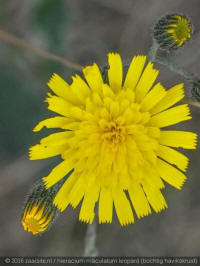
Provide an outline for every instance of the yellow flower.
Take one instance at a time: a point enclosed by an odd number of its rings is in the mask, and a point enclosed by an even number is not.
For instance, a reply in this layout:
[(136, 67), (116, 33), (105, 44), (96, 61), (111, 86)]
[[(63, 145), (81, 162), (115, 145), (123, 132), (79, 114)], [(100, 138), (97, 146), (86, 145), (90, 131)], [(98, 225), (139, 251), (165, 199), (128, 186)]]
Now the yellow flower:
[(172, 15), (167, 15), (161, 18), (156, 25), (154, 29), (154, 38), (156, 39), (160, 46), (160, 48), (167, 49), (174, 49), (178, 48), (184, 44), (191, 38), (192, 30), (192, 26), (190, 21), (186, 16), (177, 14), (170, 14)]
[(164, 128), (192, 118), (187, 104), (183, 104), (173, 107), (172, 106), (181, 100), (184, 96), (183, 84), (179, 84), (167, 90), (159, 83), (153, 85), (158, 75), (158, 70), (154, 69), (150, 61), (145, 68), (146, 56), (134, 56), (123, 82), (123, 67), (120, 55), (115, 53), (109, 53), (108, 58), (109, 67), (108, 74), (108, 84), (105, 84), (97, 64), (83, 68), (84, 80), (76, 74), (71, 85), (67, 83), (58, 75), (54, 74), (48, 84), (51, 89), (57, 96), (49, 94), (46, 100), (48, 104), (48, 109), (61, 115), (41, 121), (33, 130), (38, 131), (45, 127), (50, 128), (61, 128), (62, 132), (52, 134), (42, 139), (40, 143), (30, 148), (30, 160), (47, 158), (52, 156), (61, 155), (63, 161), (54, 168), (43, 180), (47, 189), (51, 187), (64, 177), (70, 170), (75, 169), (59, 190), (54, 200), (54, 204), (62, 211), (70, 204), (75, 209), (82, 200), (79, 220), (92, 224), (95, 214), (94, 208), (98, 201), (98, 211), (99, 223), (111, 223), (113, 214), (113, 203), (121, 225), (126, 225), (134, 222), (132, 206), (139, 218), (151, 214), (151, 206), (155, 212), (159, 212), (168, 206), (160, 190), (164, 188), (164, 181), (178, 189), (181, 188), (186, 179), (185, 173), (188, 163), (188, 158), (173, 148), (195, 149), (197, 135), (193, 132), (170, 130)]

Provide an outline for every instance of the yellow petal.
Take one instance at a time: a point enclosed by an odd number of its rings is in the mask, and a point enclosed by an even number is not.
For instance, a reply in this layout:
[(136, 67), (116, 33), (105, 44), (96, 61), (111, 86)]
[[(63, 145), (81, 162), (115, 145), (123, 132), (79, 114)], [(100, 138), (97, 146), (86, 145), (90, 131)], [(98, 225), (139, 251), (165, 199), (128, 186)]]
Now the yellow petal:
[(92, 91), (96, 92), (101, 95), (102, 91), (103, 80), (102, 77), (101, 73), (99, 69), (99, 68), (95, 62), (93, 65), (83, 68), (83, 72), (84, 76)]
[(67, 101), (68, 101), (73, 104), (78, 105), (81, 103), (77, 96), (74, 93), (71, 89), (69, 85), (69, 84), (58, 75), (54, 73), (51, 78), (47, 85), (48, 85), (55, 94), (63, 98)]
[(94, 92), (96, 93), (93, 93), (92, 98), (93, 102), (96, 107), (99, 106), (103, 106), (103, 102), (101, 98), (98, 93)]
[[(150, 166), (151, 167), (144, 168), (144, 172), (145, 174), (144, 176), (146, 177), (145, 181), (148, 185), (157, 190), (163, 189), (165, 186), (164, 182), (163, 181), (160, 177), (155, 167), (155, 170), (154, 168)], [(157, 162), (155, 166), (156, 168), (157, 164)]]
[(83, 200), (79, 216), (79, 220), (84, 222), (92, 224), (95, 214), (94, 210), (96, 202), (97, 202), (99, 196), (99, 192), (100, 188), (98, 185), (94, 185), (93, 183), (93, 186), (89, 187), (86, 192)]
[(164, 98), (159, 102), (154, 107), (151, 111), (152, 114), (155, 114), (160, 112), (172, 106), (181, 100), (184, 96), (184, 87), (183, 89), (184, 84), (179, 84), (169, 89), (166, 94)]
[(159, 139), (160, 137), (160, 129), (156, 127), (146, 127), (147, 132), (148, 136), (153, 137), (151, 138)]
[(142, 101), (141, 104), (141, 109), (139, 110), (146, 112), (144, 111), (149, 111), (165, 96), (167, 92), (166, 91), (163, 86), (159, 83), (152, 88), (152, 89), (145, 97)]
[(134, 223), (134, 218), (132, 209), (130, 203), (125, 194), (124, 191), (118, 190), (117, 190), (113, 192), (113, 196), (115, 209), (120, 223), (123, 226), (133, 223)]
[(86, 186), (85, 179), (82, 177), (77, 177), (77, 181), (76, 182), (71, 190), (70, 194), (69, 195), (69, 201), (73, 208), (76, 208), (82, 199), (84, 195)]
[(141, 218), (150, 214), (151, 214), (151, 209), (149, 205), (148, 201), (140, 184), (137, 185), (133, 183), (128, 190), (129, 192), (130, 198), (136, 213), (139, 219), (140, 218)]
[(108, 78), (110, 86), (113, 90), (115, 92), (119, 91), (121, 89), (122, 85), (123, 73), (123, 69), (122, 60), (119, 54), (115, 53), (109, 53), (108, 56), (108, 63), (110, 67), (109, 66), (108, 74)]
[(85, 104), (85, 102), (86, 98), (90, 96), (91, 95), (91, 91), (85, 82), (79, 75), (76, 75), (72, 77), (73, 82), (72, 83), (70, 86), (71, 89), (80, 101)]
[(46, 159), (47, 158), (59, 155), (60, 154), (66, 150), (67, 146), (68, 145), (52, 145), (48, 146), (43, 144), (38, 144), (36, 145), (35, 145), (30, 148), (30, 152), (29, 157), (30, 155), (30, 160)]
[(70, 108), (69, 108), (68, 112), (68, 116), (73, 119), (76, 120), (83, 120), (84, 118), (84, 112), (81, 108), (74, 106)]
[(43, 180), (47, 189), (54, 185), (55, 184), (68, 174), (72, 169), (73, 167), (69, 161), (68, 160), (64, 160), (54, 168), (53, 169), (48, 176), (44, 177), (43, 176)]
[(149, 62), (142, 75), (137, 85), (135, 90), (136, 92), (136, 100), (137, 102), (141, 102), (142, 100), (151, 88), (156, 79), (158, 75), (159, 71), (153, 68), (153, 64), (150, 62)]
[(158, 168), (157, 168), (160, 175), (163, 180), (164, 180), (171, 185), (178, 189), (182, 189), (181, 188), (186, 179), (186, 176), (184, 174), (174, 167), (165, 162), (161, 160), (158, 160)]
[(70, 119), (65, 117), (57, 116), (58, 117), (54, 117), (46, 119), (40, 122), (34, 127), (33, 131), (36, 132), (40, 131), (43, 127), (50, 128), (56, 128), (67, 129), (67, 128), (66, 124), (71, 123), (75, 120)]
[(115, 95), (110, 87), (111, 86), (106, 85), (108, 84), (103, 84), (102, 88), (103, 92), (104, 98), (108, 97), (112, 99), (112, 97), (113, 99)]
[(134, 89), (137, 84), (138, 81), (141, 75), (145, 64), (146, 58), (146, 56), (134, 56), (132, 60), (127, 73), (124, 84), (124, 88), (129, 88)]
[(77, 180), (77, 177), (73, 172), (67, 179), (58, 192), (55, 197), (53, 203), (61, 212), (64, 211), (69, 204), (69, 194), (73, 186)]
[(102, 187), (101, 189), (99, 203), (99, 223), (110, 223), (112, 222), (113, 210), (113, 199), (111, 194), (110, 189), (109, 189)]
[(53, 96), (50, 94), (48, 94), (49, 98), (48, 96), (45, 101), (48, 103), (48, 109), (59, 114), (66, 116), (68, 116), (68, 111), (71, 106), (71, 104), (70, 104), (62, 98), (61, 97)]
[(73, 133), (69, 131), (65, 131), (61, 132), (55, 133), (49, 135), (49, 136), (46, 137), (41, 139), (40, 142), (41, 144), (48, 145), (52, 145), (52, 146), (61, 144), (65, 144), (67, 143), (69, 138), (73, 135)]
[(166, 161), (177, 166), (180, 170), (185, 171), (186, 171), (188, 165), (188, 161), (189, 161), (187, 157), (181, 153), (173, 149), (166, 146), (160, 145), (159, 144), (159, 149), (157, 151), (157, 155)]
[(154, 126), (161, 127), (165, 127), (171, 125), (176, 124), (183, 121), (191, 119), (190, 112), (189, 108), (187, 104), (184, 104), (174, 107), (162, 112), (155, 115), (150, 119), (149, 125)]
[(195, 149), (197, 144), (197, 134), (192, 132), (182, 131), (178, 131), (162, 130), (161, 133), (160, 140), (160, 144), (169, 146), (173, 147), (189, 149)]
[(167, 208), (167, 204), (162, 194), (159, 189), (155, 188), (152, 187), (147, 184), (143, 184), (144, 191), (146, 195), (148, 200), (155, 212), (159, 212), (164, 209)]

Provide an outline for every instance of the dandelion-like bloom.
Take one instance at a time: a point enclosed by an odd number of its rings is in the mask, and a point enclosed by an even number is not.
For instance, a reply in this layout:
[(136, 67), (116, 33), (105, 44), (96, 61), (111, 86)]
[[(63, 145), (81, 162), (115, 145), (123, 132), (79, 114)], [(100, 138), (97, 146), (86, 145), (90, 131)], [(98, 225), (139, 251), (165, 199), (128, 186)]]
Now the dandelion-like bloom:
[(46, 230), (49, 226), (53, 222), (57, 212), (57, 208), (53, 205), (53, 200), (57, 191), (58, 191), (59, 186), (56, 186), (56, 189), (52, 188), (48, 190), (46, 190), (43, 184), (38, 183), (33, 189), (26, 201), (23, 213), (21, 222), (24, 229), (25, 230), (32, 233), (34, 235), (42, 232)]
[(57, 96), (49, 94), (46, 100), (48, 104), (48, 109), (61, 115), (44, 120), (35, 127), (33, 131), (39, 131), (45, 126), (49, 128), (62, 128), (62, 132), (52, 134), (30, 149), (30, 160), (41, 159), (61, 154), (63, 161), (52, 170), (49, 175), (43, 178), (47, 189), (61, 180), (71, 169), (75, 169), (59, 190), (54, 200), (54, 204), (62, 211), (70, 204), (75, 209), (82, 200), (79, 218), (83, 222), (92, 223), (95, 215), (94, 207), (98, 201), (98, 211), (99, 223), (112, 223), (113, 205), (121, 225), (126, 225), (134, 222), (133, 208), (139, 218), (151, 214), (151, 206), (155, 212), (159, 212), (168, 206), (161, 192), (165, 185), (163, 180), (180, 190), (186, 178), (185, 173), (188, 163), (188, 158), (173, 148), (196, 149), (196, 134), (192, 132), (169, 130), (164, 128), (192, 118), (187, 104), (183, 104), (173, 107), (172, 106), (181, 100), (184, 96), (183, 84), (179, 84), (167, 90), (159, 83), (153, 85), (159, 73), (150, 61), (145, 68), (146, 56), (134, 56), (123, 82), (123, 67), (121, 58), (119, 54), (109, 53), (108, 58), (109, 67), (108, 72), (108, 84), (105, 84), (97, 64), (83, 68), (84, 80), (76, 74), (71, 85), (67, 84), (62, 78), (54, 74), (48, 84), (51, 89)]
[(162, 49), (176, 49), (180, 47), (184, 44), (189, 40), (190, 40), (192, 32), (192, 26), (190, 20), (190, 19), (183, 15), (175, 14), (170, 14), (172, 15), (167, 15), (163, 17), (159, 20), (155, 26), (154, 31), (154, 37), (157, 41)]

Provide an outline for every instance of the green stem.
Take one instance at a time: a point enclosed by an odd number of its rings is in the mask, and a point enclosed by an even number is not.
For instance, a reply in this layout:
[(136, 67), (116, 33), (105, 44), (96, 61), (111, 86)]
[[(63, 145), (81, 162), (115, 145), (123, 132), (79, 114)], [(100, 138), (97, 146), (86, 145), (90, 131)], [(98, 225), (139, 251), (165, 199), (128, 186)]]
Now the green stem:
[(179, 65), (174, 63), (166, 58), (162, 57), (155, 57), (154, 62), (156, 62), (162, 64), (166, 66), (172, 71), (182, 76), (188, 80), (188, 81), (193, 82), (197, 81), (199, 79), (193, 74), (188, 73), (183, 67)]
[(155, 39), (152, 40), (152, 45), (149, 52), (147, 56), (148, 61), (152, 61), (153, 62), (155, 60), (158, 48), (159, 48), (159, 45)]
[[(188, 73), (183, 67), (179, 65), (174, 63), (166, 58), (161, 57), (157, 57), (154, 59), (154, 63), (155, 62), (162, 64), (166, 66), (172, 71), (182, 76), (187, 80), (193, 84), (196, 82), (198, 82), (199, 79), (193, 74)], [(200, 103), (197, 101), (193, 101), (192, 99), (188, 98), (187, 98), (183, 100), (186, 103), (194, 106), (200, 108)]]

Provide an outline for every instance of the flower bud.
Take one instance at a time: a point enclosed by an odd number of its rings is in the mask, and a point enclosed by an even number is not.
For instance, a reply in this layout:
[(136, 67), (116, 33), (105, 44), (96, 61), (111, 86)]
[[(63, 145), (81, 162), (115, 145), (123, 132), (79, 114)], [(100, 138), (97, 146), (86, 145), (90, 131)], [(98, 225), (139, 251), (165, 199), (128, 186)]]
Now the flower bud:
[(46, 190), (43, 183), (39, 182), (40, 183), (36, 184), (27, 198), (23, 212), (22, 219), (22, 225), (24, 229), (25, 230), (32, 233), (33, 234), (37, 234), (42, 232), (46, 230), (49, 226), (53, 222), (58, 211), (57, 209), (53, 204), (53, 200), (58, 190), (58, 186)]
[(160, 48), (164, 50), (167, 50), (176, 49), (182, 46), (189, 40), (190, 40), (192, 33), (192, 27), (190, 19), (184, 15), (178, 14), (170, 14), (162, 17), (156, 24), (154, 28), (154, 38), (158, 43)]
[(198, 81), (193, 82), (193, 86), (191, 92), (192, 96), (196, 101), (200, 102), (200, 80), (196, 80)]

